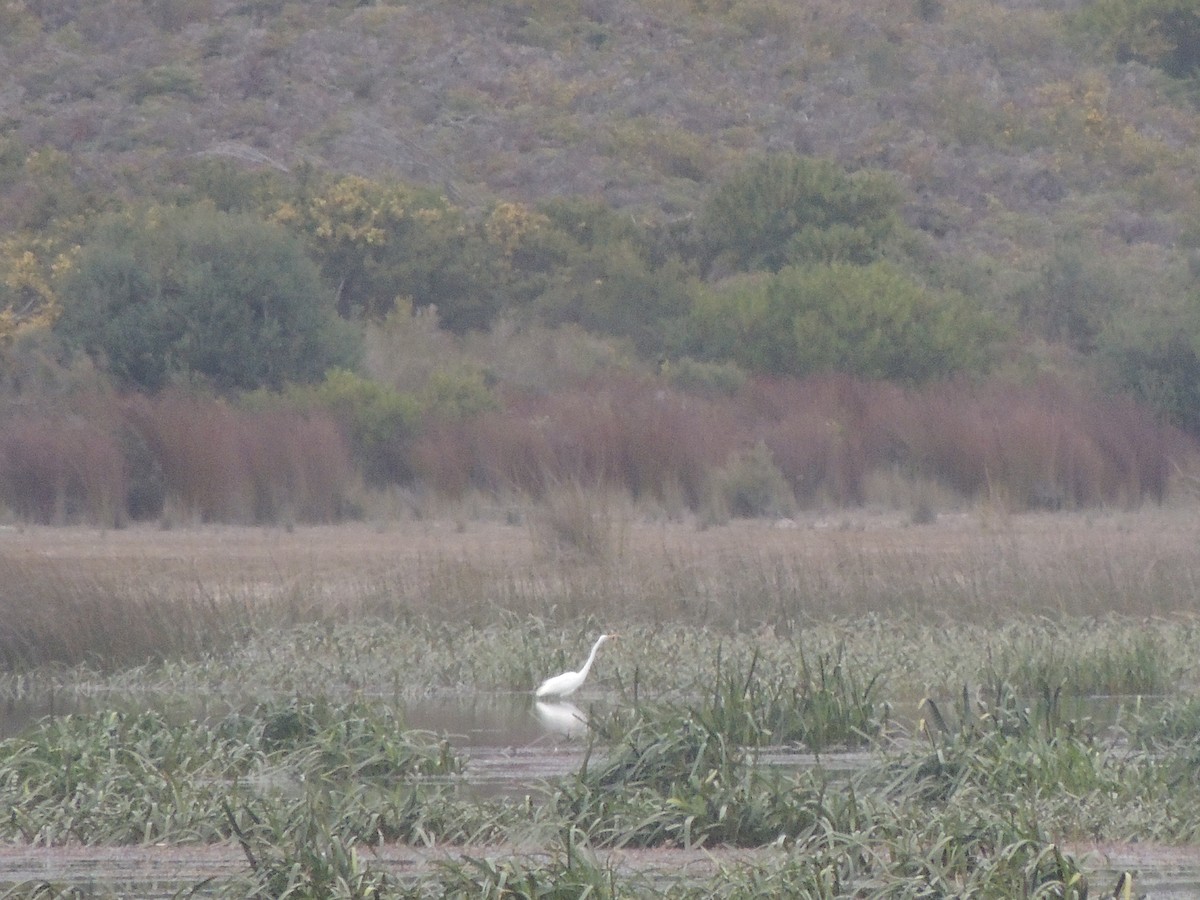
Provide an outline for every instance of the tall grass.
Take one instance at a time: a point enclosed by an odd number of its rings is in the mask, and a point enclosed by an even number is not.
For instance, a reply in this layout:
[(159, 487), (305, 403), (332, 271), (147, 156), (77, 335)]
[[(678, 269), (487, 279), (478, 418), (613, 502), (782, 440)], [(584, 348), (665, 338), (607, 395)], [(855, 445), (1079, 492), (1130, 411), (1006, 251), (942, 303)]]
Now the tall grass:
[(221, 603), (202, 589), (182, 596), (165, 597), (146, 583), (128, 584), (120, 577), (72, 573), (43, 560), (21, 560), (0, 554), (0, 620), (0, 667), (7, 671), (23, 671), (46, 665), (76, 666), (86, 664), (105, 669), (191, 655), (212, 647), (228, 645), (246, 633), (249, 614), (235, 604)]
[[(708, 529), (634, 521), (620, 501), (600, 506), (591, 492), (567, 495), (558, 523), (500, 524), (449, 529), (445, 523), (418, 522), (393, 530), (346, 526), (311, 532), (245, 530), (186, 533), (133, 529), (109, 536), (52, 530), (6, 534), (0, 545), (0, 653), (9, 670), (45, 663), (119, 665), (200, 653), (253, 637), (269, 624), (334, 623), (365, 618), (398, 626), (431, 628), (450, 623), (485, 636), (505, 623), (540, 623), (524, 636), (531, 643), (496, 657), (495, 668), (535, 676), (526, 653), (537, 653), (539, 636), (565, 628), (582, 644), (593, 631), (687, 627), (730, 639), (729, 654), (754, 635), (767, 646), (844, 629), (845, 653), (859, 660), (858, 642), (879, 644), (882, 668), (921, 673), (940, 628), (949, 647), (992, 647), (991, 675), (966, 674), (972, 682), (1000, 679), (1033, 690), (1044, 682), (1079, 693), (1152, 693), (1181, 677), (1170, 661), (1197, 633), (1187, 620), (1197, 607), (1200, 567), (1193, 518), (1184, 512), (1140, 513), (1094, 521), (1032, 517), (1000, 523), (968, 520), (945, 526), (802, 530), (740, 524)], [(638, 660), (647, 679), (663, 666), (687, 662), (675, 650)], [(823, 640), (806, 648), (810, 668), (838, 647)]]

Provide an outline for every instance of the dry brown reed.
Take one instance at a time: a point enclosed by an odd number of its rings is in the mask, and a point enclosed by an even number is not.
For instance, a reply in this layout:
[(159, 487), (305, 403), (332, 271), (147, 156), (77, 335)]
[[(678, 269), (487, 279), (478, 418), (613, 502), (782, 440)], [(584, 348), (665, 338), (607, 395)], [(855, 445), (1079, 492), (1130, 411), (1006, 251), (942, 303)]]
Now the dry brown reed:
[(93, 531), (65, 527), (0, 532), (0, 652), (4, 665), (156, 658), (234, 640), (252, 625), (369, 616), (385, 620), (488, 626), (513, 619), (576, 627), (585, 622), (699, 626), (733, 632), (765, 628), (788, 631), (818, 621), (858, 621), (869, 615), (898, 621), (983, 623), (1043, 617), (1066, 622), (1115, 614), (1135, 617), (1194, 616), (1200, 609), (1200, 559), (1194, 511), (1180, 509), (1113, 514), (1093, 519), (1063, 514), (1009, 515), (999, 520), (943, 516), (929, 526), (910, 527), (903, 516), (800, 520), (794, 529), (741, 521), (701, 530), (680, 522), (643, 522), (631, 517), (629, 505), (577, 495), (570, 515), (589, 517), (583, 536), (543, 538), (533, 526), (425, 521), (385, 529), (354, 525), (267, 530), (247, 528)]
[(88, 664), (104, 668), (138, 664), (183, 655), (233, 639), (237, 626), (229, 608), (219, 609), (202, 587), (174, 600), (155, 592), (143, 573), (134, 574), (137, 567), (116, 577), (93, 571), (76, 571), (41, 560), (0, 555), (0, 620), (0, 665), (6, 671), (23, 670), (45, 665), (74, 666)]
[(328, 415), (273, 409), (252, 413), (232, 408), (221, 401), (168, 393), (154, 399), (135, 397), (127, 401), (127, 420), (151, 449), (155, 464), (161, 468), (167, 497), (177, 504), (185, 517), (201, 521), (270, 522), (296, 518), (305, 521), (330, 521), (340, 517), (342, 500), (352, 484), (353, 470), (346, 442)]

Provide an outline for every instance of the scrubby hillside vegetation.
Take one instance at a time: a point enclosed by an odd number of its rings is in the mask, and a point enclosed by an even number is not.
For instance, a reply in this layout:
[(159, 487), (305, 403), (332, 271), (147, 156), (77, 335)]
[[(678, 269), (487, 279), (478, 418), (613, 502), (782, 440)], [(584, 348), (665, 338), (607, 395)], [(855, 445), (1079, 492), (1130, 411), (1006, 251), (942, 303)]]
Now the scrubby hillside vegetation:
[(1200, 13), (1188, 0), (818, 0), (556, 0), (375, 2), (15, 0), (0, 13), (0, 501), (9, 516), (35, 521), (326, 521), (471, 496), (546, 498), (567, 486), (618, 490), (666, 515), (785, 515), (817, 504), (882, 504), (918, 512), (985, 499), (1019, 510), (1160, 501), (1188, 478), (1200, 418)]

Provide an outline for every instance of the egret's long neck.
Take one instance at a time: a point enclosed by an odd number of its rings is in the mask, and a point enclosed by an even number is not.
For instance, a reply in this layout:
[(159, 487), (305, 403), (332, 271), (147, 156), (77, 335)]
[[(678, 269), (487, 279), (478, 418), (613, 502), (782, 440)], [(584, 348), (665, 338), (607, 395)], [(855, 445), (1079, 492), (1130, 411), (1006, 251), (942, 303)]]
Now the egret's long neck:
[(594, 644), (586, 661), (580, 670), (580, 674), (585, 677), (588, 674), (596, 656), (600, 646), (604, 642), (604, 638), (602, 637)]

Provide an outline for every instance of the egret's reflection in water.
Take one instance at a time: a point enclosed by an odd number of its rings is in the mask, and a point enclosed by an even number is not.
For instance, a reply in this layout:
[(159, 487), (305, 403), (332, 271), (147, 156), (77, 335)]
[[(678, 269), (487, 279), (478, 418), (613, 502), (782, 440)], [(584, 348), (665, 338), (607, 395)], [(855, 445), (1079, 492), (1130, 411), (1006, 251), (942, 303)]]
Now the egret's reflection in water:
[(544, 702), (535, 701), (535, 712), (540, 724), (547, 732), (568, 737), (576, 737), (587, 731), (587, 719), (585, 713), (572, 703), (565, 701)]

